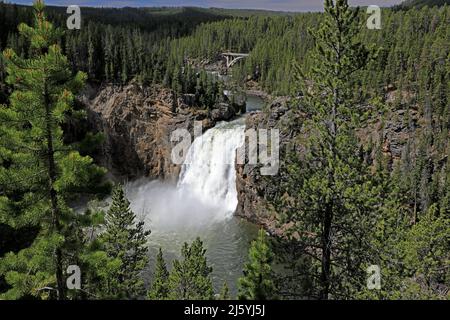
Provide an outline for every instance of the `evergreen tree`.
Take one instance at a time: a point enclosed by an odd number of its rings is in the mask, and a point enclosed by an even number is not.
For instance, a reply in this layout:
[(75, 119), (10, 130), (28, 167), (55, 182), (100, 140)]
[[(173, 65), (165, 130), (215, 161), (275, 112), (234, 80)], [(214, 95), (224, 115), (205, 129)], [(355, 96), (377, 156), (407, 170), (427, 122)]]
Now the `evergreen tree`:
[(291, 155), (287, 166), (288, 174), (279, 196), (277, 205), (286, 216), (285, 222), (293, 226), (287, 231), (305, 254), (313, 257), (313, 263), (319, 263), (313, 270), (319, 270), (319, 273), (310, 275), (319, 289), (316, 296), (321, 299), (327, 299), (331, 297), (350, 297), (365, 285), (365, 267), (370, 261), (371, 249), (368, 237), (376, 216), (378, 189), (373, 185), (369, 170), (360, 151), (355, 131), (361, 124), (362, 110), (359, 108), (357, 74), (368, 62), (369, 53), (365, 46), (358, 41), (358, 10), (350, 8), (346, 0), (325, 0), (325, 16), (318, 30), (312, 33), (315, 41), (315, 47), (312, 53), (316, 65), (302, 74), (300, 79), (303, 96), (299, 103), (309, 116), (304, 125), (308, 135), (306, 147), (307, 151), (304, 158), (295, 153)]
[(219, 300), (230, 300), (230, 295), (229, 288), (227, 284), (227, 282), (224, 282), (219, 298)]
[(244, 268), (244, 276), (239, 279), (239, 293), (238, 298), (242, 300), (267, 300), (275, 298), (275, 286), (273, 280), (273, 273), (271, 265), (273, 258), (273, 254), (266, 238), (265, 231), (261, 229), (256, 240), (252, 242), (252, 244), (249, 250), (249, 261)]
[(144, 222), (136, 222), (136, 216), (130, 208), (130, 204), (125, 195), (122, 187), (118, 186), (113, 190), (112, 204), (105, 216), (105, 230), (101, 235), (99, 240), (108, 258), (120, 260), (120, 267), (110, 275), (117, 280), (114, 286), (100, 288), (102, 296), (113, 298), (121, 298), (134, 299), (139, 297), (144, 294), (144, 284), (141, 275), (142, 271), (146, 266), (148, 262), (148, 257), (147, 238), (151, 231), (144, 231)]
[(10, 48), (4, 51), (7, 75), (6, 81), (14, 90), (10, 97), (10, 106), (0, 106), (0, 222), (15, 228), (35, 226), (39, 232), (28, 248), (8, 253), (0, 261), (0, 274), (4, 276), (10, 288), (2, 297), (15, 299), (25, 297), (55, 298), (66, 299), (65, 268), (78, 261), (71, 246), (71, 237), (77, 234), (78, 216), (67, 206), (67, 202), (75, 193), (84, 191), (88, 185), (103, 175), (104, 171), (93, 165), (91, 157), (83, 157), (69, 146), (63, 144), (63, 135), (61, 124), (71, 115), (75, 114), (72, 105), (75, 93), (82, 88), (86, 75), (80, 72), (73, 76), (66, 58), (57, 44), (62, 33), (45, 18), (43, 1), (35, 1), (34, 6), (34, 28), (22, 23), (19, 27), (19, 33), (30, 42), (29, 58), (23, 58)]
[[(279, 215), (286, 224), (288, 240), (276, 255), (279, 260), (285, 250), (291, 273), (283, 277), (298, 287), (283, 287), (283, 294), (290, 297), (348, 298), (359, 297), (384, 298), (438, 298), (435, 287), (447, 285), (445, 234), (450, 202), (450, 169), (449, 146), (450, 110), (448, 106), (450, 65), (448, 16), (450, 7), (395, 10), (383, 9), (383, 30), (360, 29), (358, 35), (351, 21), (366, 14), (347, 7), (345, 1), (327, 1), (325, 13), (231, 17), (188, 9), (182, 13), (157, 15), (147, 10), (123, 9), (92, 9), (82, 13), (86, 28), (61, 34), (40, 16), (35, 29), (21, 27), (17, 34), (18, 22), (32, 23), (32, 8), (0, 2), (0, 48), (10, 47), (0, 59), (0, 103), (7, 104), (12, 90), (11, 106), (0, 107), (0, 230), (0, 290), (9, 290), (2, 298), (41, 297), (115, 297), (127, 295), (112, 291), (121, 285), (116, 277), (125, 265), (120, 257), (107, 253), (101, 239), (88, 239), (82, 228), (88, 226), (94, 230), (90, 216), (73, 215), (67, 204), (88, 183), (101, 177), (101, 170), (93, 166), (91, 158), (82, 157), (62, 142), (62, 127), (80, 113), (69, 106), (86, 75), (73, 76), (78, 69), (87, 72), (91, 80), (126, 83), (132, 79), (173, 88), (178, 94), (193, 93), (199, 106), (209, 108), (221, 101), (224, 88), (204, 71), (195, 74), (204, 61), (215, 62), (223, 48), (251, 54), (233, 67), (232, 86), (244, 87), (250, 79), (268, 93), (299, 97), (300, 112), (294, 112), (288, 134), (292, 136), (303, 131), (292, 144), (302, 146), (283, 163), (282, 185), (273, 183)], [(354, 132), (371, 134), (380, 112), (387, 110), (389, 132), (380, 133), (380, 141), (394, 142), (397, 154), (378, 148), (374, 159), (372, 145), (365, 149)], [(84, 291), (76, 293), (60, 291), (65, 265), (79, 263), (83, 272)], [(367, 264), (380, 264), (383, 279), (382, 291), (359, 290), (365, 286)], [(365, 69), (366, 51), (356, 40), (382, 48)], [(66, 15), (53, 8), (47, 8), (55, 25), (65, 25)], [(376, 112), (370, 123), (358, 120), (366, 105)], [(291, 62), (302, 63), (301, 89), (293, 79), (297, 73)], [(49, 161), (48, 141), (53, 142), (54, 161)], [(385, 105), (372, 104), (380, 94), (384, 95)], [(65, 60), (55, 43), (61, 43), (69, 64)], [(400, 147), (402, 155), (400, 168), (395, 165)], [(315, 33), (306, 33), (307, 28), (317, 30), (320, 23), (323, 27)], [(10, 242), (14, 238), (20, 239), (20, 244)]]
[(169, 295), (168, 284), (169, 273), (163, 256), (162, 249), (160, 248), (157, 256), (156, 265), (155, 271), (153, 276), (152, 285), (148, 293), (148, 298), (152, 300), (163, 300), (167, 299)]
[(92, 24), (89, 24), (88, 27), (88, 50), (87, 48), (88, 54), (88, 74), (91, 79), (94, 79), (96, 75), (96, 63), (95, 50), (94, 41), (93, 37), (95, 33), (95, 31)]
[(212, 300), (214, 297), (212, 282), (210, 276), (213, 269), (207, 265), (206, 252), (199, 237), (190, 245), (184, 242), (181, 252), (183, 259), (182, 261), (176, 260), (173, 263), (173, 267), (170, 273), (169, 280), (169, 299), (176, 300)]
[(182, 92), (181, 75), (181, 69), (179, 66), (175, 66), (174, 71), (172, 78), (172, 89), (176, 94), (180, 94)]
[(382, 284), (380, 290), (363, 290), (358, 298), (368, 299), (391, 299), (395, 300), (404, 299), (449, 299), (447, 286), (450, 275), (446, 265), (449, 257), (448, 235), (450, 231), (450, 217), (439, 213), (436, 205), (432, 205), (420, 220), (412, 225), (408, 214), (398, 198), (394, 197), (399, 194), (394, 191), (382, 211), (382, 215), (376, 230), (376, 240), (373, 244), (379, 254), (379, 264), (381, 268), (381, 278)]

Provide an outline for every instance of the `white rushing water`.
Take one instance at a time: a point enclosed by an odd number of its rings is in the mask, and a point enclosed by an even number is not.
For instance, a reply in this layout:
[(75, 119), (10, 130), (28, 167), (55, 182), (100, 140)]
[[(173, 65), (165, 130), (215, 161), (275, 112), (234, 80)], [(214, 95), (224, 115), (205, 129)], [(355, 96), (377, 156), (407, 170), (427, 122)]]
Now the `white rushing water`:
[(177, 186), (170, 185), (157, 181), (137, 181), (127, 185), (127, 194), (132, 204), (132, 208), (137, 215), (146, 221), (147, 225), (153, 230), (157, 229), (172, 230), (191, 228), (204, 228), (214, 223), (226, 220), (232, 217), (237, 205), (236, 176), (235, 165), (236, 149), (243, 144), (245, 127), (243, 118), (228, 123), (223, 122), (208, 130), (200, 137), (196, 138), (190, 147), (181, 171)]
[(209, 130), (202, 136), (197, 138), (192, 145), (186, 157), (185, 163), (182, 168), (178, 188), (182, 192), (191, 192), (197, 196), (204, 204), (218, 207), (219, 213), (225, 218), (230, 217), (234, 212), (238, 203), (236, 188), (236, 172), (235, 167), (236, 151), (243, 143), (245, 126), (241, 120), (237, 120), (230, 123), (224, 122)]

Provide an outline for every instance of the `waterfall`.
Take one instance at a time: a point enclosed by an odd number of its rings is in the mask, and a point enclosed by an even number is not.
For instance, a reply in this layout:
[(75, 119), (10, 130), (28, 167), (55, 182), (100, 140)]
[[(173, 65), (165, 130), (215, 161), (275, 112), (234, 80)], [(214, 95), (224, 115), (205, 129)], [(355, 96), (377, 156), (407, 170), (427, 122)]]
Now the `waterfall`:
[(178, 185), (178, 189), (182, 192), (191, 192), (205, 204), (216, 207), (224, 218), (233, 215), (237, 205), (236, 176), (235, 165), (236, 149), (242, 145), (244, 141), (244, 134), (245, 126), (242, 118), (229, 123), (225, 122), (220, 123), (213, 128), (205, 132), (202, 136), (195, 139), (189, 150), (182, 168)]
[(237, 205), (236, 177), (235, 166), (236, 149), (243, 143), (245, 126), (244, 119), (239, 119), (232, 122), (223, 122), (205, 132), (201, 137), (196, 138), (190, 147), (180, 173), (178, 185), (174, 186), (160, 181), (151, 181), (143, 180), (132, 182), (127, 185), (127, 194), (132, 204), (133, 211), (140, 217), (145, 220), (150, 229), (162, 231), (175, 230), (179, 232), (190, 228), (203, 229), (208, 229), (211, 223), (220, 222), (232, 217)]
[(228, 123), (223, 122), (208, 130), (200, 137), (195, 139), (187, 151), (185, 162), (182, 166), (177, 184), (156, 180), (150, 181), (144, 178), (126, 184), (126, 191), (132, 210), (151, 232), (149, 243), (151, 264), (150, 268), (154, 267), (158, 248), (162, 248), (168, 262), (180, 258), (180, 249), (185, 242), (191, 243), (198, 236), (206, 245), (208, 262), (214, 266), (211, 278), (217, 292), (225, 281), (230, 284), (230, 293), (237, 295), (236, 284), (246, 260), (250, 242), (255, 238), (258, 228), (240, 219), (232, 219), (237, 203), (236, 176), (235, 166), (236, 149), (243, 144), (245, 136), (245, 117)]

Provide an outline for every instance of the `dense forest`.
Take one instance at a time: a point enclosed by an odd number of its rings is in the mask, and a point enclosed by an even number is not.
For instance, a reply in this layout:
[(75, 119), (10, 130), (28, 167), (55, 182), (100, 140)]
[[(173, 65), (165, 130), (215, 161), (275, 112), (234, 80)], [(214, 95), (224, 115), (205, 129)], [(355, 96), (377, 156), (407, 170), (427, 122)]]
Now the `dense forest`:
[[(310, 68), (314, 63), (309, 55), (313, 42), (307, 28), (315, 28), (320, 23), (321, 15), (317, 13), (294, 15), (255, 15), (238, 19), (228, 15), (195, 8), (185, 8), (166, 13), (157, 11), (149, 13), (136, 9), (127, 9), (119, 14), (113, 8), (99, 14), (97, 9), (83, 11), (84, 24), (81, 30), (68, 31), (62, 41), (61, 46), (71, 62), (72, 69), (85, 71), (91, 80), (112, 81), (123, 83), (136, 79), (143, 83), (163, 83), (167, 86), (194, 94), (197, 83), (194, 72), (190, 72), (191, 59), (214, 61), (222, 51), (251, 53), (250, 57), (234, 70), (235, 77), (242, 83), (249, 78), (254, 79), (265, 90), (271, 93), (284, 95), (295, 93), (296, 85), (291, 62), (296, 61)], [(362, 86), (382, 93), (383, 88), (392, 85), (414, 91), (418, 99), (423, 99), (428, 92), (435, 98), (446, 82), (445, 64), (439, 63), (448, 59), (448, 6), (405, 10), (383, 10), (383, 28), (378, 31), (361, 28), (360, 39), (366, 44), (379, 48), (378, 56), (361, 76)], [(31, 22), (31, 12), (24, 7), (2, 5), (2, 33), (0, 41), (1, 48), (10, 47), (25, 55), (27, 45), (17, 33), (17, 21)], [(67, 16), (52, 8), (52, 15), (57, 24), (63, 25)], [(212, 20), (219, 20), (213, 23), (204, 23)]]
[(447, 0), (406, 0), (398, 6), (395, 8), (402, 8), (419, 7), (430, 6), (428, 7), (435, 6), (440, 6), (445, 4), (449, 4)]
[[(82, 29), (60, 32), (67, 18), (64, 8), (48, 7), (38, 0), (33, 8), (0, 2), (0, 47), (4, 53), (0, 60), (0, 296), (6, 299), (224, 299), (237, 298), (245, 300), (288, 299), (448, 299), (450, 282), (450, 143), (450, 7), (443, 2), (406, 1), (402, 6), (382, 10), (382, 29), (373, 31), (366, 27), (366, 11), (352, 8), (343, 0), (325, 0), (325, 13), (291, 13), (190, 8), (114, 9), (83, 8)], [(280, 175), (276, 181), (276, 191), (265, 196), (271, 210), (276, 210), (279, 226), (289, 226), (283, 236), (276, 239), (261, 231), (251, 245), (248, 260), (238, 284), (239, 296), (230, 298), (226, 282), (221, 293), (214, 292), (203, 242), (198, 239), (181, 247), (182, 259), (173, 261), (171, 269), (167, 267), (163, 251), (159, 250), (150, 287), (146, 288), (140, 274), (148, 263), (146, 239), (150, 234), (136, 219), (121, 185), (113, 187), (105, 178), (105, 169), (98, 167), (79, 142), (69, 146), (64, 139), (64, 123), (86, 115), (74, 106), (77, 94), (87, 82), (123, 85), (133, 82), (143, 86), (163, 86), (178, 94), (195, 94), (197, 108), (212, 108), (223, 96), (224, 84), (209, 77), (199, 66), (217, 62), (226, 50), (251, 54), (230, 71), (235, 86), (257, 88), (273, 96), (286, 96), (293, 120), (280, 129), (294, 133), (289, 148), (283, 155)], [(375, 122), (382, 127), (399, 114), (405, 128), (405, 144), (399, 159), (385, 157), (384, 136), (375, 141), (361, 139), (361, 130), (369, 130)], [(81, 195), (102, 198), (113, 189), (112, 206), (106, 211), (88, 210), (85, 215), (76, 215), (69, 203)], [(83, 268), (83, 290), (66, 290), (63, 266), (74, 260)], [(366, 288), (366, 269), (375, 262), (382, 266), (383, 288), (375, 291)], [(276, 273), (273, 263), (287, 263), (290, 275)], [(93, 236), (98, 228), (105, 230), (98, 236)], [(299, 156), (299, 144), (304, 152)]]

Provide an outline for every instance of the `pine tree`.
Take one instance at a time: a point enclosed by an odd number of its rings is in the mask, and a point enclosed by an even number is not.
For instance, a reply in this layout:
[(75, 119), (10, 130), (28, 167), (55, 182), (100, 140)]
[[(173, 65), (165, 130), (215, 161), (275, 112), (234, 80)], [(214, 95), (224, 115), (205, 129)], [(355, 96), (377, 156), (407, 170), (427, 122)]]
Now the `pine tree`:
[(324, 17), (318, 30), (312, 33), (316, 44), (311, 57), (317, 64), (310, 69), (302, 72), (300, 79), (302, 92), (304, 97), (300, 99), (301, 111), (309, 113), (304, 130), (308, 132), (305, 157), (301, 159), (298, 154), (291, 154), (287, 168), (288, 174), (277, 205), (286, 215), (286, 222), (293, 226), (288, 231), (292, 240), (297, 242), (304, 254), (314, 257), (313, 262), (318, 264), (315, 269), (320, 271), (316, 274), (310, 275), (315, 282), (315, 287), (319, 289), (315, 296), (321, 299), (327, 299), (331, 297), (350, 297), (365, 285), (365, 268), (371, 257), (370, 245), (368, 237), (376, 216), (376, 208), (378, 189), (373, 185), (369, 170), (360, 151), (355, 131), (361, 124), (362, 114), (357, 98), (359, 89), (357, 74), (367, 63), (369, 56), (369, 50), (357, 40), (359, 30), (358, 10), (350, 8), (346, 0), (326, 0)]
[(261, 229), (256, 240), (252, 242), (252, 244), (249, 250), (249, 262), (245, 265), (243, 277), (239, 279), (239, 293), (238, 298), (241, 300), (267, 300), (275, 298), (275, 286), (273, 280), (273, 273), (271, 265), (273, 258), (273, 254), (266, 238), (265, 231)]
[(182, 92), (181, 73), (181, 69), (177, 64), (174, 69), (172, 79), (172, 90), (176, 93), (174, 94), (179, 94)]
[(375, 231), (376, 235), (373, 245), (380, 254), (378, 256), (380, 260), (382, 285), (380, 290), (364, 290), (358, 298), (369, 299), (390, 299), (394, 300), (405, 299), (448, 299), (447, 285), (449, 280), (449, 274), (446, 265), (449, 258), (448, 249), (448, 235), (450, 231), (450, 217), (439, 213), (435, 204), (431, 206), (419, 221), (411, 225), (409, 214), (402, 204), (401, 197), (398, 193), (399, 188), (393, 187), (392, 192), (382, 211), (382, 215)]
[(448, 299), (450, 295), (448, 292), (448, 285), (450, 278), (448, 263), (450, 257), (449, 248), (450, 220), (450, 216), (439, 214), (437, 205), (433, 204), (428, 209), (418, 223), (414, 224), (407, 232), (401, 241), (397, 242), (395, 247), (400, 253), (400, 257), (401, 265), (395, 270), (402, 279), (402, 285), (397, 288), (397, 292), (401, 291), (402, 299)]
[(89, 78), (94, 79), (96, 75), (96, 65), (95, 49), (93, 36), (95, 35), (95, 31), (92, 24), (88, 24), (88, 45), (87, 43), (88, 51), (88, 56), (87, 63), (88, 69), (87, 67)]
[(141, 273), (148, 263), (147, 249), (147, 238), (151, 231), (144, 231), (144, 222), (136, 222), (136, 216), (130, 208), (130, 204), (125, 195), (122, 187), (118, 186), (113, 190), (112, 204), (105, 216), (105, 231), (101, 235), (99, 240), (107, 256), (111, 259), (116, 259), (120, 261), (120, 268), (112, 276), (117, 279), (116, 285), (105, 289), (102, 295), (111, 298), (121, 298), (134, 299), (144, 295), (144, 284), (141, 277)]
[(230, 300), (230, 295), (229, 288), (227, 282), (224, 282), (219, 298), (219, 300)]
[(205, 255), (206, 251), (200, 238), (197, 238), (191, 245), (184, 243), (181, 252), (183, 259), (182, 261), (176, 260), (173, 263), (173, 267), (170, 273), (169, 280), (169, 299), (176, 300), (212, 300), (214, 297), (212, 282), (210, 276), (212, 268), (208, 266), (207, 260)]
[(57, 44), (62, 33), (45, 18), (43, 1), (35, 1), (34, 6), (34, 28), (24, 24), (19, 25), (19, 33), (30, 41), (30, 57), (26, 59), (19, 56), (11, 49), (5, 50), (4, 55), (8, 75), (6, 81), (15, 89), (10, 98), (10, 106), (0, 107), (0, 209), (0, 222), (16, 228), (35, 226), (40, 231), (30, 246), (15, 253), (9, 252), (0, 262), (0, 274), (4, 276), (11, 288), (4, 294), (5, 298), (36, 297), (66, 299), (64, 270), (67, 266), (77, 261), (70, 243), (78, 217), (66, 204), (68, 199), (91, 183), (93, 177), (100, 177), (105, 172), (93, 165), (91, 157), (83, 157), (69, 146), (63, 144), (63, 133), (61, 127), (66, 118), (75, 112), (72, 108), (75, 93), (82, 88), (86, 75), (80, 72), (73, 76), (70, 70), (68, 61)]
[(169, 294), (168, 287), (168, 283), (169, 273), (163, 256), (162, 249), (160, 248), (157, 256), (155, 272), (154, 272), (152, 285), (148, 293), (148, 298), (152, 300), (164, 300), (168, 298)]

